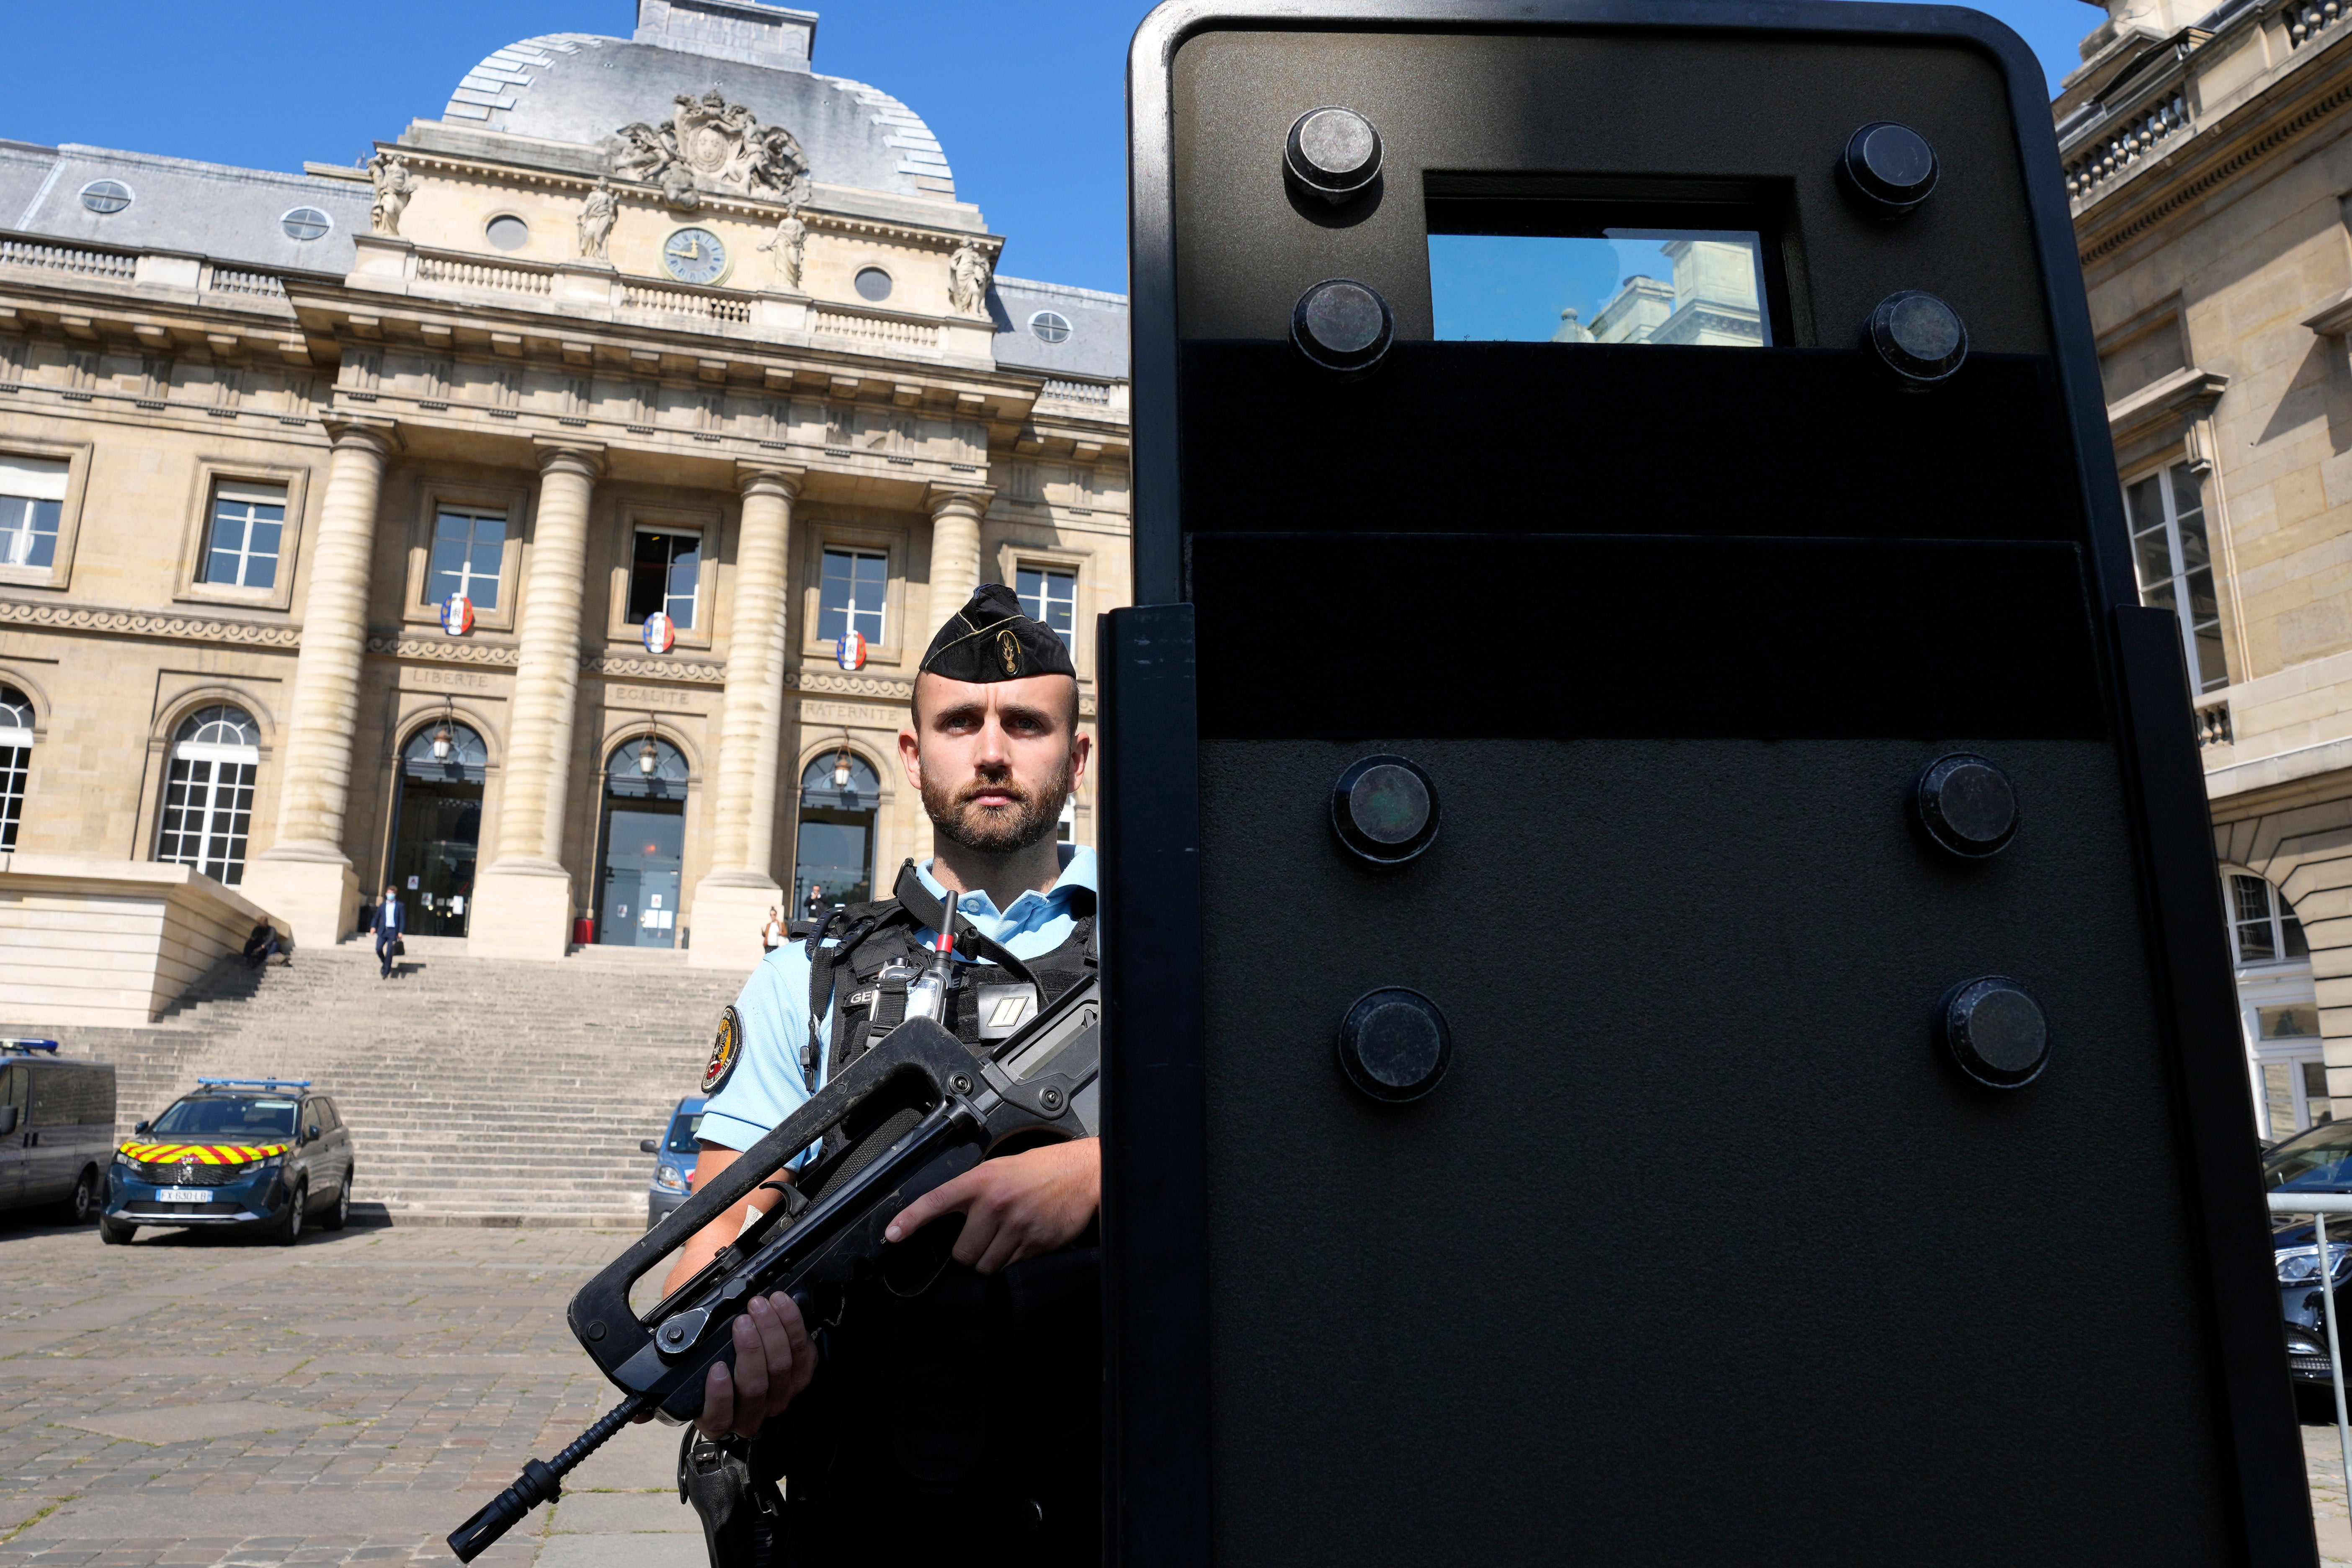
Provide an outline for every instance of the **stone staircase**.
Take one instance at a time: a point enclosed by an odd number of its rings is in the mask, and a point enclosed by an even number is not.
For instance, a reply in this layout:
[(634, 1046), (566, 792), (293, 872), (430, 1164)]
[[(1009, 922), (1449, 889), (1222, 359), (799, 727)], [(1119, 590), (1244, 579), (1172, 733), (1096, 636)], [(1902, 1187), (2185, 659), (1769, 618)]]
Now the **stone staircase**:
[(365, 1217), (380, 1204), (394, 1223), (642, 1224), (652, 1162), (636, 1145), (661, 1131), (677, 1098), (696, 1092), (719, 1013), (740, 991), (741, 974), (688, 969), (678, 952), (589, 948), (556, 963), (470, 959), (458, 940), (411, 938), (398, 974), (380, 981), (373, 950), (358, 942), (297, 952), (292, 964), (251, 971), (233, 958), (208, 973), (157, 1024), (147, 1028), (43, 1027), (37, 1021), (0, 1022), (0, 1033), (55, 1036), (68, 1055), (113, 1062), (118, 1069), (119, 1137), (205, 1076), (307, 1078), (336, 1099), (355, 1139), (355, 1204)]

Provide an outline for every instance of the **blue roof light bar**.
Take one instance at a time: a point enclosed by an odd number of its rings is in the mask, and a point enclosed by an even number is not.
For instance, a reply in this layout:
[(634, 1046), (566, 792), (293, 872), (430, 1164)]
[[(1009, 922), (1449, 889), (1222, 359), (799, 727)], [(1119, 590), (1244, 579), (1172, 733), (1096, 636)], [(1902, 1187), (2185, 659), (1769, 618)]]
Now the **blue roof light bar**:
[(34, 1037), (0, 1037), (0, 1051), (16, 1051), (20, 1052), (45, 1051), (52, 1055), (59, 1053), (59, 1043), (55, 1039)]
[(198, 1076), (197, 1081), (200, 1087), (226, 1087), (276, 1089), (305, 1089), (311, 1086), (312, 1079), (243, 1079)]

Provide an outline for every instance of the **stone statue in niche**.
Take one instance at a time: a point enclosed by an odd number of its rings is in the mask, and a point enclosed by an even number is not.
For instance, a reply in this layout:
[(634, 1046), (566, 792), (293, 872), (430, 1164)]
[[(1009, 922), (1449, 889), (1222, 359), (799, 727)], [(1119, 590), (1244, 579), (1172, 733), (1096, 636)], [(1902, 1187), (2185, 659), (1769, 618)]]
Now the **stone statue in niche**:
[(949, 293), (951, 309), (961, 314), (983, 316), (986, 312), (986, 294), (992, 277), (992, 266), (974, 242), (968, 239), (961, 244), (950, 258)]
[(376, 234), (398, 236), (401, 215), (415, 189), (415, 182), (398, 155), (388, 150), (382, 150), (366, 165), (375, 193), (371, 213), (372, 230)]
[(609, 237), (616, 218), (618, 203), (608, 178), (600, 177), (592, 190), (578, 217), (578, 237), (579, 254), (582, 258), (600, 262), (609, 261), (608, 249)]
[(787, 290), (796, 292), (802, 290), (805, 253), (806, 226), (799, 216), (798, 204), (790, 205), (770, 238), (755, 248), (772, 253), (778, 282)]
[(782, 126), (762, 126), (747, 105), (730, 102), (716, 85), (701, 95), (676, 94), (673, 112), (667, 123), (631, 122), (605, 142), (608, 170), (616, 177), (657, 185), (672, 206), (698, 205), (698, 192), (725, 193), (798, 204), (808, 198), (810, 180), (808, 161), (796, 138)]

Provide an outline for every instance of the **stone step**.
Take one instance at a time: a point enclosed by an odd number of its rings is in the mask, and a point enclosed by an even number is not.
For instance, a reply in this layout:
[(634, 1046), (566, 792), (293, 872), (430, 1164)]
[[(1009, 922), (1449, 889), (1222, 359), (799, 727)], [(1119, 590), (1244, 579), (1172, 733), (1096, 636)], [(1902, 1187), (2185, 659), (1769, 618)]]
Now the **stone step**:
[(717, 1012), (739, 994), (743, 975), (686, 969), (681, 954), (625, 949), (548, 964), (469, 958), (457, 940), (415, 938), (398, 979), (380, 981), (373, 951), (358, 942), (297, 952), (293, 964), (250, 971), (233, 959), (201, 978), (169, 1017), (146, 1029), (47, 1029), (34, 1020), (0, 1022), (0, 1032), (57, 1035), (68, 1054), (116, 1064), (120, 1134), (205, 1077), (305, 1077), (335, 1097), (353, 1131), (359, 1202), (378, 1205), (397, 1222), (641, 1224), (653, 1162), (636, 1145), (662, 1131), (677, 1099), (696, 1092)]

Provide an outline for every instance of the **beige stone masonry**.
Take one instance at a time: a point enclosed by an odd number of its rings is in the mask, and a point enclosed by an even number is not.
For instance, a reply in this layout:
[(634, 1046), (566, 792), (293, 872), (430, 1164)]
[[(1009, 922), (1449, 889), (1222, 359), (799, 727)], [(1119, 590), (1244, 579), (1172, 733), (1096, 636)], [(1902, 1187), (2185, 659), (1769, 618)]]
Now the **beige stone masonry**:
[(521, 603), (509, 748), (495, 859), (478, 877), (468, 927), (470, 951), (478, 956), (561, 958), (569, 945), (572, 902), (571, 880), (560, 858), (577, 697), (590, 501), (603, 459), (596, 450), (571, 445), (542, 447), (542, 480)]
[(219, 960), (239, 951), (256, 922), (269, 917), (252, 900), (184, 865), (132, 862), (100, 856), (0, 854), (0, 1024), (40, 1026), (135, 1026), (149, 1023)]
[(965, 605), (981, 580), (980, 522), (987, 509), (991, 493), (984, 489), (951, 489), (934, 486), (928, 498), (932, 518), (932, 535), (929, 565), (929, 609), (926, 619), (906, 640), (911, 659), (919, 660), (939, 627)]
[(748, 969), (763, 956), (759, 932), (769, 907), (784, 901), (772, 870), (782, 718), (792, 506), (802, 471), (747, 464), (739, 468), (742, 504), (730, 624), (728, 671), (713, 806), (714, 841), (710, 872), (695, 887), (689, 961), (694, 966)]
[(303, 635), (292, 685), (276, 839), (247, 869), (250, 894), (287, 920), (299, 942), (328, 945), (351, 926), (357, 911), (357, 877), (341, 846), (352, 779), (352, 746), (364, 652), (371, 563), (384, 466), (397, 438), (388, 428), (348, 421), (331, 428), (333, 448), (303, 613)]

